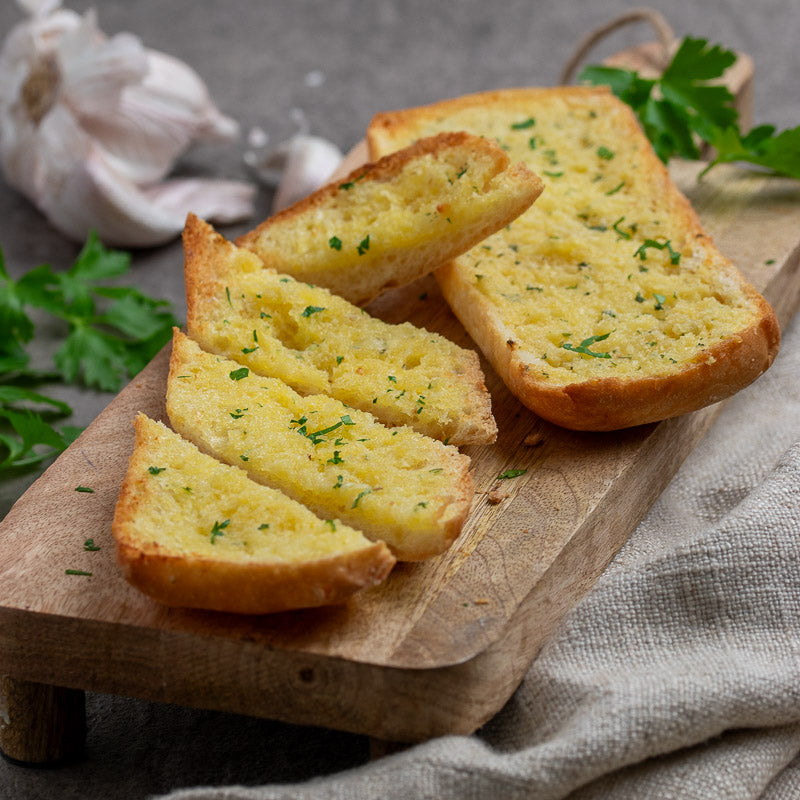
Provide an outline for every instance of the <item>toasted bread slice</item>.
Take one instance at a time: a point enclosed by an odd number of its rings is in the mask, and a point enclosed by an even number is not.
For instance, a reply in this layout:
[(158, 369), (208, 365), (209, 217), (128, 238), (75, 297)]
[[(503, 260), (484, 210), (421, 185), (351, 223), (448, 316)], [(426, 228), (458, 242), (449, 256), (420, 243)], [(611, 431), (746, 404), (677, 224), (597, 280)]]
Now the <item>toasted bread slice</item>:
[(442, 267), (436, 274), (449, 305), (513, 393), (538, 415), (570, 429), (612, 430), (676, 416), (726, 398), (753, 381), (770, 365), (779, 347), (780, 331), (772, 308), (712, 243), (685, 197), (678, 191), (638, 125), (631, 109), (604, 89), (562, 87), (550, 89), (512, 89), (466, 96), (424, 107), (376, 115), (368, 129), (371, 157), (383, 156), (417, 139), (448, 130), (465, 130), (497, 140), (514, 160), (523, 160), (546, 179), (546, 190), (534, 207), (478, 247)]
[(455, 445), (492, 443), (496, 438), (497, 430), (477, 353), (457, 346), (444, 337), (406, 323), (392, 325), (375, 318), (322, 287), (315, 287), (264, 268), (257, 256), (230, 243), (197, 217), (188, 217), (184, 233), (187, 333), (206, 350), (236, 360), (258, 374), (279, 378), (302, 394), (328, 394), (348, 405), (369, 412), (386, 425), (409, 425), (420, 432)]
[(385, 541), (399, 560), (419, 560), (443, 552), (460, 532), (474, 492), (468, 458), (456, 449), (406, 427), (386, 428), (368, 413), (355, 410), (326, 395), (302, 396), (278, 379), (258, 376), (236, 362), (203, 351), (195, 342), (176, 330), (167, 387), (167, 410), (172, 427), (204, 451), (227, 463), (242, 467), (255, 481), (277, 488), (308, 507), (320, 517), (341, 519), (375, 541)]
[(361, 533), (336, 520), (324, 521), (282, 493), (251, 481), (243, 470), (217, 462), (162, 424), (139, 414), (135, 420), (135, 446), (117, 504), (112, 527), (119, 565), (128, 581), (148, 595), (167, 605), (254, 614), (340, 603), (360, 589), (380, 583), (395, 563), (385, 544), (369, 542)]
[(386, 289), (411, 283), (509, 223), (532, 204), (541, 191), (541, 180), (522, 165), (512, 166), (507, 155), (493, 142), (461, 132), (433, 136), (356, 170), (343, 180), (335, 181), (262, 223), (235, 242), (257, 254), (267, 267), (325, 288), (361, 306)]

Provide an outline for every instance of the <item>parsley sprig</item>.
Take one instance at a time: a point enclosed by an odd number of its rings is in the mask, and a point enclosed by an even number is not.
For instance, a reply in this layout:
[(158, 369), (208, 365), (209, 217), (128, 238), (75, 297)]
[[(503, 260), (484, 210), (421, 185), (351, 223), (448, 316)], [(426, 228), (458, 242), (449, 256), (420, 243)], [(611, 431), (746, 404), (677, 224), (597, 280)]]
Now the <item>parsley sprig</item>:
[(715, 155), (701, 175), (717, 164), (729, 162), (746, 162), (789, 177), (800, 178), (800, 126), (777, 134), (774, 125), (760, 125), (744, 135), (740, 129), (733, 96), (726, 87), (715, 82), (736, 60), (736, 53), (701, 38), (686, 37), (682, 41), (672, 60), (659, 79), (648, 79), (631, 70), (595, 65), (587, 67), (580, 73), (579, 80), (597, 85), (608, 85), (613, 93), (632, 107), (659, 157), (666, 163), (673, 155), (694, 160), (701, 158), (698, 140), (714, 147)]
[[(17, 279), (10, 278), (0, 249), (0, 447), (0, 470), (22, 469), (37, 465), (66, 448), (82, 430), (69, 424), (55, 428), (53, 422), (73, 414), (68, 404), (35, 390), (39, 385), (56, 381), (75, 383), (106, 391), (118, 391), (125, 379), (139, 372), (169, 338), (173, 325), (178, 324), (165, 301), (152, 299), (133, 287), (105, 284), (120, 278), (130, 269), (129, 254), (105, 249), (94, 233), (90, 235), (70, 269), (56, 272), (48, 263), (35, 267)], [(52, 357), (52, 368), (45, 370), (32, 369), (27, 346), (33, 342), (41, 317), (49, 318), (62, 327), (63, 341)]]

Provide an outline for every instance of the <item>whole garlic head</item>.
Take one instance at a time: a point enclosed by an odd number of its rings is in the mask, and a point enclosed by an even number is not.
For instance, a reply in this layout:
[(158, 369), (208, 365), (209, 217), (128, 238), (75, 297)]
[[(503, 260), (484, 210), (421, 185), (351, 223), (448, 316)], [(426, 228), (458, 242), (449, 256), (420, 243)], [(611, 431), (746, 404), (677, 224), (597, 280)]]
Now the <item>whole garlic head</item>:
[(145, 48), (137, 37), (124, 32), (109, 38), (100, 31), (94, 10), (82, 15), (60, 7), (60, 0), (17, 0), (29, 17), (11, 30), (0, 52), (0, 164), (8, 183), (26, 195), (64, 235), (82, 242), (92, 228), (106, 244), (117, 246), (148, 246), (164, 243), (180, 233), (189, 210), (215, 222), (231, 222), (252, 216), (255, 188), (244, 182), (196, 179), (164, 180), (176, 161), (196, 140), (234, 141), (239, 135), (239, 125), (216, 108), (203, 82), (189, 66), (171, 56)]

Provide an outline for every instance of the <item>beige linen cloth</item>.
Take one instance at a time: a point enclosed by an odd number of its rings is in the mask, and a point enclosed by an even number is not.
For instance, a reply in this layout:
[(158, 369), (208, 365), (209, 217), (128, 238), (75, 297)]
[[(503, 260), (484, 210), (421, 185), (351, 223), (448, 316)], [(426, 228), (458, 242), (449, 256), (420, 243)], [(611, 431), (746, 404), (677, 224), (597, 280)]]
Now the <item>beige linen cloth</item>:
[(341, 800), (431, 798), (439, 800), (556, 800), (707, 798), (730, 800), (800, 799), (800, 316), (784, 334), (784, 346), (774, 365), (760, 380), (728, 402), (720, 417), (592, 590), (551, 637), (507, 707), (474, 736), (437, 739), (347, 771), (295, 785), (184, 789), (168, 794), (169, 800)]

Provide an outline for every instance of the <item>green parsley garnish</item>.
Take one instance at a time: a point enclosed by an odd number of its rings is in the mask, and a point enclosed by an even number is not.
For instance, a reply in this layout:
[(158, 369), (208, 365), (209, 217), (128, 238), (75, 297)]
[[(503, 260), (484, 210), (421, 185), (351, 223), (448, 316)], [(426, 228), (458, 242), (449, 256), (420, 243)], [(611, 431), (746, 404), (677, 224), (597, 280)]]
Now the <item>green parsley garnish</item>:
[(328, 519), (324, 521), (330, 528), (332, 531), (336, 531), (336, 525), (334, 520), (332, 519)]
[(166, 468), (164, 468), (153, 466), (149, 466), (148, 469), (149, 474), (154, 475), (156, 475), (166, 470)]
[(510, 479), (518, 477), (527, 473), (527, 469), (508, 469), (498, 475), (498, 479)]
[[(64, 450), (82, 430), (75, 426), (53, 427), (53, 420), (73, 413), (68, 404), (34, 391), (31, 385), (57, 379), (107, 391), (118, 391), (124, 379), (139, 372), (171, 336), (173, 325), (179, 324), (169, 310), (166, 301), (151, 299), (134, 287), (104, 285), (109, 281), (116, 281), (129, 271), (131, 257), (126, 253), (105, 249), (95, 234), (90, 233), (83, 248), (69, 270), (55, 270), (49, 265), (37, 266), (15, 280), (10, 277), (0, 250), (0, 444), (0, 470), (32, 467)], [(62, 343), (53, 356), (53, 364), (43, 370), (30, 368), (27, 347), (38, 331), (27, 311), (34, 308), (51, 325), (54, 318), (63, 329), (58, 337)]]
[(353, 510), (357, 507), (361, 499), (372, 492), (371, 487), (360, 492), (355, 499), (351, 507)]
[(370, 244), (370, 236), (368, 233), (357, 246), (357, 251), (359, 255), (363, 255), (369, 250)]
[(92, 576), (93, 574), (92, 572), (88, 571), (72, 569), (65, 569), (65, 575), (86, 576)]
[(645, 239), (644, 243), (634, 252), (634, 257), (638, 256), (640, 260), (645, 261), (647, 257), (646, 250), (650, 248), (661, 250), (667, 249), (670, 257), (670, 261), (673, 265), (677, 265), (680, 260), (681, 254), (672, 249), (670, 239), (663, 243), (650, 239)]
[(658, 79), (644, 79), (636, 71), (601, 66), (591, 66), (584, 69), (579, 76), (579, 81), (610, 86), (613, 92), (632, 107), (661, 160), (666, 162), (674, 156), (697, 160), (702, 156), (697, 139), (712, 145), (716, 155), (700, 176), (717, 164), (728, 162), (748, 162), (794, 178), (800, 178), (800, 126), (777, 133), (773, 125), (758, 125), (745, 134), (740, 131), (734, 95), (717, 80), (736, 62), (737, 54), (718, 45), (710, 45), (706, 39), (685, 37), (670, 62)]
[(307, 306), (300, 315), (303, 317), (309, 317), (316, 313), (324, 311), (326, 307)]
[(222, 522), (216, 521), (215, 522), (210, 533), (210, 540), (213, 545), (217, 538), (224, 535), (223, 530), (230, 525), (230, 519), (227, 519)]
[(94, 493), (94, 489), (88, 487), (82, 486), (77, 486), (75, 489), (76, 492), (87, 493)]
[(328, 244), (331, 249), (340, 250), (342, 249), (342, 241), (335, 235), (329, 238)]
[(599, 353), (588, 349), (593, 344), (606, 339), (610, 336), (610, 332), (603, 335), (591, 336), (581, 341), (579, 345), (573, 345), (566, 341), (560, 346), (564, 349), (599, 358), (611, 358), (610, 353)]
[(249, 374), (249, 369), (246, 367), (242, 367), (232, 371), (229, 374), (230, 379), (236, 381), (246, 378)]
[(609, 160), (613, 159), (615, 155), (613, 151), (610, 150), (604, 146), (600, 146), (597, 150), (597, 156), (604, 160)]
[(92, 537), (88, 539), (86, 539), (83, 545), (83, 549), (86, 551), (93, 552), (101, 550), (100, 546), (96, 545)]
[(332, 458), (326, 462), (335, 465), (345, 462), (340, 456), (340, 450), (335, 450)]
[(535, 125), (535, 118), (529, 116), (526, 120), (511, 124), (511, 130), (523, 130), (531, 128)]
[(331, 488), (337, 489), (342, 487), (343, 483), (343, 477), (340, 473), (338, 476), (337, 474), (337, 480), (333, 487)]
[(258, 530), (265, 530), (270, 528), (270, 524), (268, 523), (263, 523), (258, 526)]

